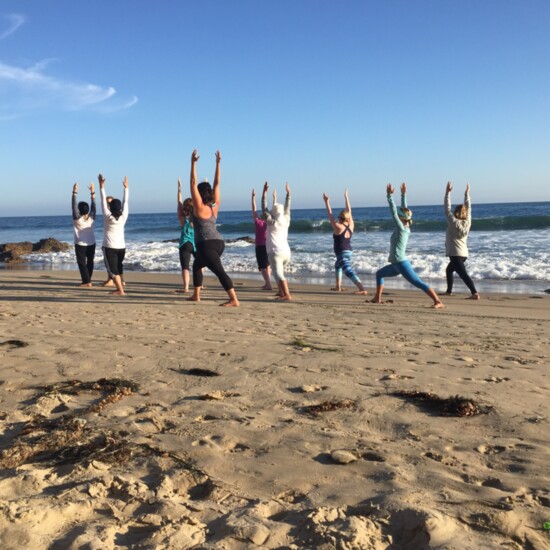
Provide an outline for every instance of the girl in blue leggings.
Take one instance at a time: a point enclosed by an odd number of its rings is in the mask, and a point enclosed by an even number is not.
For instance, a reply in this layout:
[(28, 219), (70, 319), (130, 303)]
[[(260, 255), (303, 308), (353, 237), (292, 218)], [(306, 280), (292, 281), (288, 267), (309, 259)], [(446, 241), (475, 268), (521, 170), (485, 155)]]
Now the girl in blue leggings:
[(444, 306), (433, 289), (421, 280), (412, 267), (406, 256), (406, 248), (410, 234), (410, 226), (412, 223), (412, 211), (407, 207), (406, 196), (406, 183), (401, 184), (401, 207), (397, 209), (393, 200), (394, 187), (388, 183), (387, 190), (387, 197), (390, 208), (396, 227), (391, 237), (390, 246), (389, 264), (377, 271), (376, 276), (377, 286), (375, 296), (370, 302), (380, 304), (384, 285), (384, 278), (401, 275), (409, 282), (413, 285), (422, 290), (432, 299), (434, 308), (443, 308)]
[(329, 196), (323, 193), (323, 198), (326, 208), (328, 217), (333, 229), (334, 250), (336, 257), (335, 267), (336, 279), (336, 286), (330, 290), (339, 291), (344, 290), (342, 286), (342, 275), (344, 274), (356, 285), (358, 289), (356, 293), (364, 295), (368, 294), (351, 264), (352, 252), (351, 240), (354, 230), (354, 223), (347, 189), (344, 194), (345, 202), (345, 209), (340, 212), (336, 221), (333, 215), (329, 200)]

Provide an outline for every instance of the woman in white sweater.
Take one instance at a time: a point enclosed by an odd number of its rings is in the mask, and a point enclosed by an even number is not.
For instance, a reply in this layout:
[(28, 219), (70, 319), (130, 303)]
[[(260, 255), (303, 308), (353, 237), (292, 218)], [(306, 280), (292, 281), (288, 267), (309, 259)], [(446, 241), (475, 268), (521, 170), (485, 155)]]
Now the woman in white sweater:
[(282, 301), (288, 301), (292, 300), (287, 281), (284, 275), (284, 270), (291, 258), (291, 251), (288, 242), (288, 232), (290, 224), (290, 188), (288, 183), (286, 183), (286, 197), (284, 206), (276, 202), (276, 192), (273, 193), (273, 206), (270, 212), (267, 206), (267, 198), (268, 184), (267, 181), (264, 185), (262, 196), (262, 214), (267, 224), (267, 235), (266, 246), (270, 265), (279, 289), (278, 295), (278, 299)]
[(127, 177), (125, 176), (123, 181), (124, 193), (122, 202), (118, 199), (113, 199), (107, 204), (105, 189), (105, 180), (101, 173), (98, 177), (100, 188), (102, 211), (104, 218), (104, 236), (103, 241), (104, 253), (113, 277), (116, 288), (111, 294), (116, 295), (125, 295), (122, 279), (123, 269), (123, 262), (125, 254), (125, 236), (124, 229), (126, 221), (128, 217), (128, 196), (129, 194)]
[(455, 271), (470, 290), (471, 294), (470, 299), (479, 300), (480, 296), (476, 289), (474, 284), (467, 272), (465, 265), (468, 255), (467, 240), (471, 225), (471, 206), (469, 193), (470, 187), (467, 183), (464, 198), (464, 203), (455, 207), (453, 212), (451, 209), (451, 197), (452, 185), (449, 181), (447, 184), (444, 202), (445, 212), (448, 221), (446, 236), (446, 253), (450, 260), (446, 269), (447, 289), (445, 294), (450, 295), (452, 294), (454, 278), (453, 275)]

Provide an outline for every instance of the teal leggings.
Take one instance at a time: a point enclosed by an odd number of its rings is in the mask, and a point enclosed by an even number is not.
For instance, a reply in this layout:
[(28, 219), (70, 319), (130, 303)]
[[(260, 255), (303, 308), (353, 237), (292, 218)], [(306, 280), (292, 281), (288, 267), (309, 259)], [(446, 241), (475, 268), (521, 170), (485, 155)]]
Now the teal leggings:
[(393, 277), (401, 275), (410, 283), (416, 287), (426, 292), (431, 288), (424, 282), (420, 278), (416, 273), (408, 260), (390, 264), (377, 271), (376, 278), (377, 286), (384, 285), (384, 277)]

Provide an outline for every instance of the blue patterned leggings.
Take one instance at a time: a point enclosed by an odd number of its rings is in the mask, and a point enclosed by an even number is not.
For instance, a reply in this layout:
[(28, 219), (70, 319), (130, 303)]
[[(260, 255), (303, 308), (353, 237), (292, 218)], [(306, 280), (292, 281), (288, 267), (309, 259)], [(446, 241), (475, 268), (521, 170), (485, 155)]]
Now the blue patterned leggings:
[(335, 265), (336, 276), (339, 281), (342, 277), (342, 272), (355, 283), (360, 282), (359, 278), (351, 265), (352, 251), (346, 250), (337, 254)]

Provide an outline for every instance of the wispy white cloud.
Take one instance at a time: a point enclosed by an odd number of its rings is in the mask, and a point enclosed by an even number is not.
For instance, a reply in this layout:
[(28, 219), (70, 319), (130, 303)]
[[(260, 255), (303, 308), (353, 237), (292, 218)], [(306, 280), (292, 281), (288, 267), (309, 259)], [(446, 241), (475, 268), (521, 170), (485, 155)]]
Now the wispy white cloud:
[(25, 18), (23, 15), (15, 14), (1, 15), (0, 18), (7, 23), (7, 28), (3, 30), (0, 30), (0, 40), (5, 38), (16, 32), (19, 27), (25, 22)]
[[(111, 86), (104, 87), (94, 84), (56, 77), (48, 74), (47, 70), (54, 59), (45, 59), (27, 68), (11, 65), (0, 61), (0, 120), (8, 120), (40, 110), (62, 110), (66, 111), (93, 110), (103, 113), (111, 113), (127, 109), (135, 105), (138, 101), (137, 97), (121, 98), (117, 95), (115, 88)], [(18, 15), (3, 16), (10, 22), (9, 28), (0, 34), (0, 39), (7, 37), (18, 29), (24, 23), (25, 17)]]
[(39, 63), (29, 68), (22, 68), (0, 62), (0, 96), (2, 103), (0, 110), (5, 117), (8, 111), (10, 115), (27, 113), (31, 111), (49, 108), (59, 110), (74, 111), (86, 109), (94, 109), (103, 113), (120, 111), (134, 106), (138, 100), (135, 96), (126, 99), (117, 97), (117, 91), (113, 86), (104, 87), (94, 84), (65, 80), (46, 74), (43, 69), (48, 66), (50, 59)]

